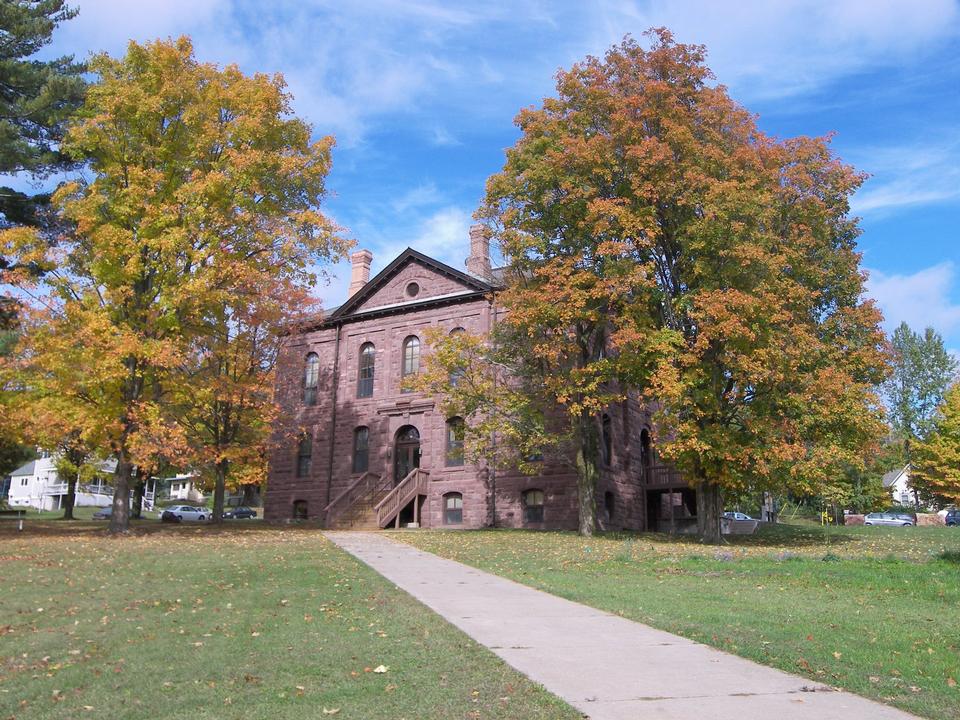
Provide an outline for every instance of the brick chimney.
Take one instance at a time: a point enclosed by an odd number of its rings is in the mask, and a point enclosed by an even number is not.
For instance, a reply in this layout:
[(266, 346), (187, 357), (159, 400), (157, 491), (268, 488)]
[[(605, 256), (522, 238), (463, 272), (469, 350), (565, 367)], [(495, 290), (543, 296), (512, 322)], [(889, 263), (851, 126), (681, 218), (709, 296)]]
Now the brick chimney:
[(351, 280), (347, 297), (351, 297), (365, 285), (370, 280), (370, 267), (373, 256), (369, 250), (362, 249), (351, 254)]
[(470, 227), (470, 255), (465, 262), (466, 268), (469, 273), (484, 279), (490, 279), (492, 274), (491, 270), (489, 233), (485, 226), (477, 224)]

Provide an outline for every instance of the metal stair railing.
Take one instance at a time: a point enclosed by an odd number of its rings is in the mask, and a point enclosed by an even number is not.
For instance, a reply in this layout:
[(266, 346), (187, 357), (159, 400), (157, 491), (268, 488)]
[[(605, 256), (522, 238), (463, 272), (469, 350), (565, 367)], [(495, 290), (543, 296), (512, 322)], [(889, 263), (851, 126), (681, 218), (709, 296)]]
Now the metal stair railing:
[(415, 468), (379, 502), (374, 506), (377, 516), (378, 527), (382, 528), (393, 519), (398, 518), (401, 510), (415, 497), (428, 494), (429, 480), (429, 472)]
[(350, 507), (360, 498), (377, 489), (382, 484), (383, 476), (370, 472), (366, 472), (335, 497), (324, 509), (324, 527), (330, 527), (331, 523), (343, 512)]

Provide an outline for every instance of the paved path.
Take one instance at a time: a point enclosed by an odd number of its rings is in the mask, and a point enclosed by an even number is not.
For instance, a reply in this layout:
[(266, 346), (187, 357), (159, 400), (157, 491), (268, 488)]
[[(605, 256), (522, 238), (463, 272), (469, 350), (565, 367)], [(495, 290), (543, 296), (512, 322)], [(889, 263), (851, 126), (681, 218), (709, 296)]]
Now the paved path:
[(333, 532), (326, 536), (532, 679), (594, 720), (906, 720), (915, 716), (717, 650), (584, 605), (568, 601), (389, 539), (383, 533)]

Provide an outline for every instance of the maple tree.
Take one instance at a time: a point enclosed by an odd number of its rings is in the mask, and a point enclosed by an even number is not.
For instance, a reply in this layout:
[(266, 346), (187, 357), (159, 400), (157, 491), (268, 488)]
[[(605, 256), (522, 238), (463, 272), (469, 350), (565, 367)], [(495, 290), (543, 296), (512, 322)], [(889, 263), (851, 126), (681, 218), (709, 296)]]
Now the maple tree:
[(111, 532), (126, 530), (133, 468), (192, 459), (191, 449), (167, 402), (179, 382), (201, 381), (181, 375), (226, 299), (257, 304), (246, 283), (252, 275), (291, 287), (309, 287), (315, 280), (314, 265), (341, 257), (349, 245), (320, 211), (333, 141), (329, 136), (312, 142), (310, 126), (290, 115), (290, 98), (280, 76), (246, 76), (235, 66), (221, 67), (196, 61), (191, 42), (186, 37), (171, 41), (129, 45), (125, 57), (94, 56), (89, 66), (95, 76), (81, 113), (65, 134), (63, 150), (89, 164), (92, 180), (67, 183), (54, 194), (53, 203), (68, 228), (51, 243), (30, 228), (13, 228), (0, 235), (4, 253), (44, 269), (41, 287), (25, 273), (13, 278), (48, 309), (42, 332), (35, 332), (21, 357), (44, 369), (66, 401), (84, 409), (85, 426), (101, 428), (117, 461)]
[(792, 489), (809, 495), (828, 486), (848, 468), (862, 466), (864, 450), (883, 432), (873, 387), (884, 378), (885, 363), (879, 311), (862, 297), (863, 282), (855, 240), (859, 232), (847, 202), (864, 177), (832, 155), (827, 138), (774, 139), (759, 131), (754, 117), (732, 100), (723, 86), (712, 84), (703, 47), (680, 44), (663, 28), (651, 31), (649, 51), (629, 38), (599, 59), (591, 57), (558, 74), (556, 96), (517, 115), (522, 137), (508, 151), (504, 169), (489, 179), (485, 204), (477, 215), (486, 221), (514, 272), (499, 300), (507, 311), (504, 321), (529, 341), (530, 364), (540, 369), (543, 386), (565, 414), (577, 444), (581, 532), (591, 531), (597, 458), (597, 414), (628, 387), (640, 389), (656, 412), (655, 436), (661, 456), (677, 466), (697, 490), (698, 531), (705, 540), (719, 541), (723, 489)]
[(912, 455), (912, 469), (910, 477), (910, 485), (927, 499), (934, 500), (941, 504), (960, 504), (960, 382), (956, 382), (947, 390), (942, 404), (933, 420), (931, 430), (925, 439), (915, 443)]
[(285, 278), (276, 278), (271, 269), (244, 262), (220, 268), (229, 274), (241, 289), (235, 292), (221, 292), (202, 320), (202, 327), (191, 339), (191, 345), (177, 374), (168, 405), (170, 416), (182, 432), (193, 466), (211, 469), (214, 482), (213, 522), (221, 522), (228, 478), (232, 487), (258, 485), (265, 479), (267, 450), (277, 410), (273, 396), (275, 369), (283, 330), (316, 307), (303, 288)]

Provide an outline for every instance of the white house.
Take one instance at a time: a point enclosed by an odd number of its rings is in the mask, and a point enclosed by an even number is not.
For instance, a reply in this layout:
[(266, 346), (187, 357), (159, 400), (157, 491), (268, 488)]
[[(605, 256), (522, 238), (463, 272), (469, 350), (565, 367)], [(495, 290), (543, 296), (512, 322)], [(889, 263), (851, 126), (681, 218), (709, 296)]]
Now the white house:
[(194, 482), (198, 476), (194, 474), (178, 474), (171, 477), (162, 479), (161, 483), (165, 485), (169, 485), (169, 493), (170, 499), (192, 502), (199, 502), (203, 501), (204, 497), (203, 493), (195, 486)]
[[(67, 481), (59, 478), (55, 467), (56, 457), (44, 452), (40, 457), (25, 464), (11, 473), (9, 490), (7, 500), (10, 507), (29, 507), (39, 510), (56, 510), (62, 508), (68, 491)], [(92, 483), (79, 485), (76, 489), (76, 506), (89, 506), (104, 507), (112, 504), (113, 488), (103, 482), (101, 477)], [(113, 474), (116, 465), (115, 461), (107, 461), (101, 466), (104, 474)]]
[(909, 483), (910, 473), (910, 465), (908, 464), (902, 468), (890, 471), (883, 475), (882, 479), (883, 487), (891, 494), (894, 504), (907, 506), (915, 504), (916, 499), (912, 489)]

